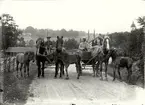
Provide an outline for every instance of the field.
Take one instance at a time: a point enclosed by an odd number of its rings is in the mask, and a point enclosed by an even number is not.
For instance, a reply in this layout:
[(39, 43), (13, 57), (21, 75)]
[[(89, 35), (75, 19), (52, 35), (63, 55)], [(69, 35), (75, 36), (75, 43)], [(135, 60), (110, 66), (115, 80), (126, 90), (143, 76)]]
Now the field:
[(7, 103), (19, 103), (23, 104), (22, 103), (24, 104), (27, 99), (28, 92), (29, 88), (29, 86), (33, 80), (33, 79), (35, 76), (37, 72), (36, 70), (36, 66), (34, 65), (32, 65), (30, 69), (30, 77), (25, 79), (22, 77), (17, 78), (16, 75), (16, 71), (6, 72), (4, 74), (4, 95), (3, 97), (4, 101), (4, 105), (7, 105)]

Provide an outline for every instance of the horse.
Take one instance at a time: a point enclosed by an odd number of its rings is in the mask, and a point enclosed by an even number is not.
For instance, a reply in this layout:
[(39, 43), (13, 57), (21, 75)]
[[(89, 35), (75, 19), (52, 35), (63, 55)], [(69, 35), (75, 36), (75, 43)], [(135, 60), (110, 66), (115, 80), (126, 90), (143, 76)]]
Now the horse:
[(22, 73), (22, 68), (24, 64), (24, 75), (25, 77), (26, 70), (27, 68), (27, 74), (29, 77), (29, 65), (30, 61), (33, 61), (34, 63), (35, 59), (35, 53), (32, 51), (27, 51), (24, 53), (18, 53), (16, 56), (16, 62), (17, 68), (16, 66), (17, 74), (17, 78), (18, 76), (18, 67), (20, 63), (21, 65), (20, 66), (21, 78), (23, 76)]
[(119, 54), (117, 49), (113, 48), (111, 48), (107, 56), (107, 58), (110, 57), (112, 57), (113, 69), (113, 81), (115, 81), (116, 77), (116, 71), (117, 69), (120, 81), (122, 81), (122, 78), (120, 74), (120, 68), (126, 68), (128, 73), (127, 80), (129, 82), (131, 77), (132, 71), (133, 59), (130, 57), (125, 57), (120, 54), (121, 55), (117, 55)]
[[(62, 63), (63, 68), (61, 68), (60, 75), (61, 78), (62, 76), (64, 68), (66, 73), (66, 78), (64, 79), (69, 79), (68, 68), (70, 64), (75, 64), (76, 66), (76, 70), (78, 74), (77, 77), (78, 80), (80, 76), (81, 67), (81, 63), (80, 65), (81, 58), (77, 53), (75, 54), (70, 54), (65, 51), (64, 50), (61, 54), (61, 58), (57, 58), (57, 62), (59, 59), (60, 63), (61, 61)], [(58, 70), (57, 68), (56, 70), (54, 79), (55, 78), (57, 78)]]
[[(52, 63), (53, 59), (53, 55), (51, 54), (48, 55), (46, 49), (44, 45), (44, 40), (41, 38), (39, 38), (36, 42), (36, 49), (37, 47), (36, 54), (36, 62), (38, 69), (38, 73), (37, 77), (39, 78), (41, 74), (42, 77), (44, 77), (44, 70), (45, 66), (44, 68), (45, 64), (45, 61), (49, 61), (47, 62)], [(42, 62), (42, 66), (41, 64)]]
[(108, 65), (109, 57), (107, 57), (108, 54), (110, 49), (110, 45), (111, 39), (107, 36), (103, 39), (102, 52), (104, 53), (99, 53), (97, 67), (97, 71), (98, 73), (98, 69), (100, 65), (101, 80), (103, 80), (102, 71), (102, 64), (105, 63), (105, 72), (106, 82), (108, 80), (107, 75), (107, 69)]
[(75, 62), (76, 66), (76, 69), (78, 74), (77, 79), (79, 79), (81, 65), (80, 67), (81, 63), (80, 65), (80, 57), (77, 53), (72, 55), (68, 54), (64, 48), (63, 47), (63, 37), (59, 38), (61, 37), (57, 36), (56, 49), (56, 51), (54, 55), (55, 55), (55, 62), (56, 66), (55, 70), (55, 74), (54, 78), (57, 78), (58, 71), (58, 67), (59, 63), (61, 66), (60, 73), (60, 77), (62, 77), (62, 73), (65, 71), (63, 71), (65, 67), (66, 77), (66, 79), (69, 79), (68, 70), (68, 68), (70, 64), (74, 64)]
[[(109, 46), (107, 46), (108, 42), (107, 41), (108, 39), (110, 43), (111, 42), (109, 37), (105, 37), (105, 38), (101, 40), (103, 40), (102, 44), (98, 46), (99, 45), (93, 46), (94, 47), (90, 49), (91, 55), (92, 58), (86, 63), (86, 65), (89, 61), (92, 65), (93, 69), (93, 74), (94, 78), (96, 75), (97, 77), (99, 72), (98, 71), (100, 65), (101, 79), (102, 80), (103, 80), (102, 73), (102, 65), (104, 61), (105, 65), (105, 70), (106, 76), (105, 74), (106, 78), (107, 81), (107, 67), (109, 58), (106, 59), (106, 56), (108, 53), (110, 45), (109, 43)], [(96, 69), (95, 67), (96, 65)]]
[(55, 74), (54, 78), (57, 78), (58, 70), (60, 64), (60, 79), (62, 77), (61, 73), (65, 74), (64, 73), (64, 65), (62, 61), (62, 51), (64, 50), (63, 45), (63, 36), (59, 37), (58, 35), (57, 37), (56, 46), (56, 50), (54, 56), (55, 54), (54, 60), (55, 58)]

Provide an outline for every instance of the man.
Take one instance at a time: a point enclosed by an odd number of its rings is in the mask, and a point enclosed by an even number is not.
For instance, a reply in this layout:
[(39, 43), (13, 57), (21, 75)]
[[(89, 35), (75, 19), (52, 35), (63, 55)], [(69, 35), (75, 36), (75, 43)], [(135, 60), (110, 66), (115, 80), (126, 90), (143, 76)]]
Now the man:
[(48, 54), (51, 53), (52, 47), (52, 41), (49, 39), (52, 37), (47, 37), (47, 42), (46, 40), (45, 44), (47, 51)]
[(87, 43), (86, 38), (83, 38), (83, 40), (80, 44), (79, 46), (79, 50), (84, 51), (88, 51), (90, 49), (90, 45)]

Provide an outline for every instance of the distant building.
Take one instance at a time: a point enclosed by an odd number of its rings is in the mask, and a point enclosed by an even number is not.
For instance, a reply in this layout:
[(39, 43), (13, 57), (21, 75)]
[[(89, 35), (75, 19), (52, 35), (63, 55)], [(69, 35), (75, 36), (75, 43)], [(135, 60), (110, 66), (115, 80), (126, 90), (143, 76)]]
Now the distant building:
[(132, 31), (136, 30), (136, 26), (135, 26), (134, 22), (132, 22), (131, 27), (131, 31)]

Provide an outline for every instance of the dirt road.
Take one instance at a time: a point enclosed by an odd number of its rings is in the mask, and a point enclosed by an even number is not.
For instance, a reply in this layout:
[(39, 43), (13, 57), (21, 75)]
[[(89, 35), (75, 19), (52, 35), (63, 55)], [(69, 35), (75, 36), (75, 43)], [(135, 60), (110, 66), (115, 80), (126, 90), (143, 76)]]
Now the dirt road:
[(87, 69), (83, 71), (83, 77), (82, 75), (78, 81), (77, 77), (74, 64), (69, 67), (69, 75), (70, 79), (68, 80), (58, 78), (56, 79), (53, 78), (54, 74), (54, 67), (50, 67), (45, 69), (45, 78), (41, 78), (39, 79), (36, 77), (32, 83), (30, 87), (30, 91), (28, 100), (27, 101), (26, 105), (70, 105), (73, 103), (77, 105), (100, 105), (108, 103), (108, 104), (112, 105), (112, 103), (125, 102), (133, 102), (134, 105), (138, 99), (141, 104), (142, 102), (140, 97), (144, 98), (138, 92), (144, 93), (143, 89), (139, 88), (135, 86), (129, 85), (123, 82), (121, 82), (117, 80), (114, 82), (112, 81), (112, 77), (108, 76), (108, 81), (102, 81), (97, 77), (92, 77), (92, 72), (91, 68), (85, 68)]

